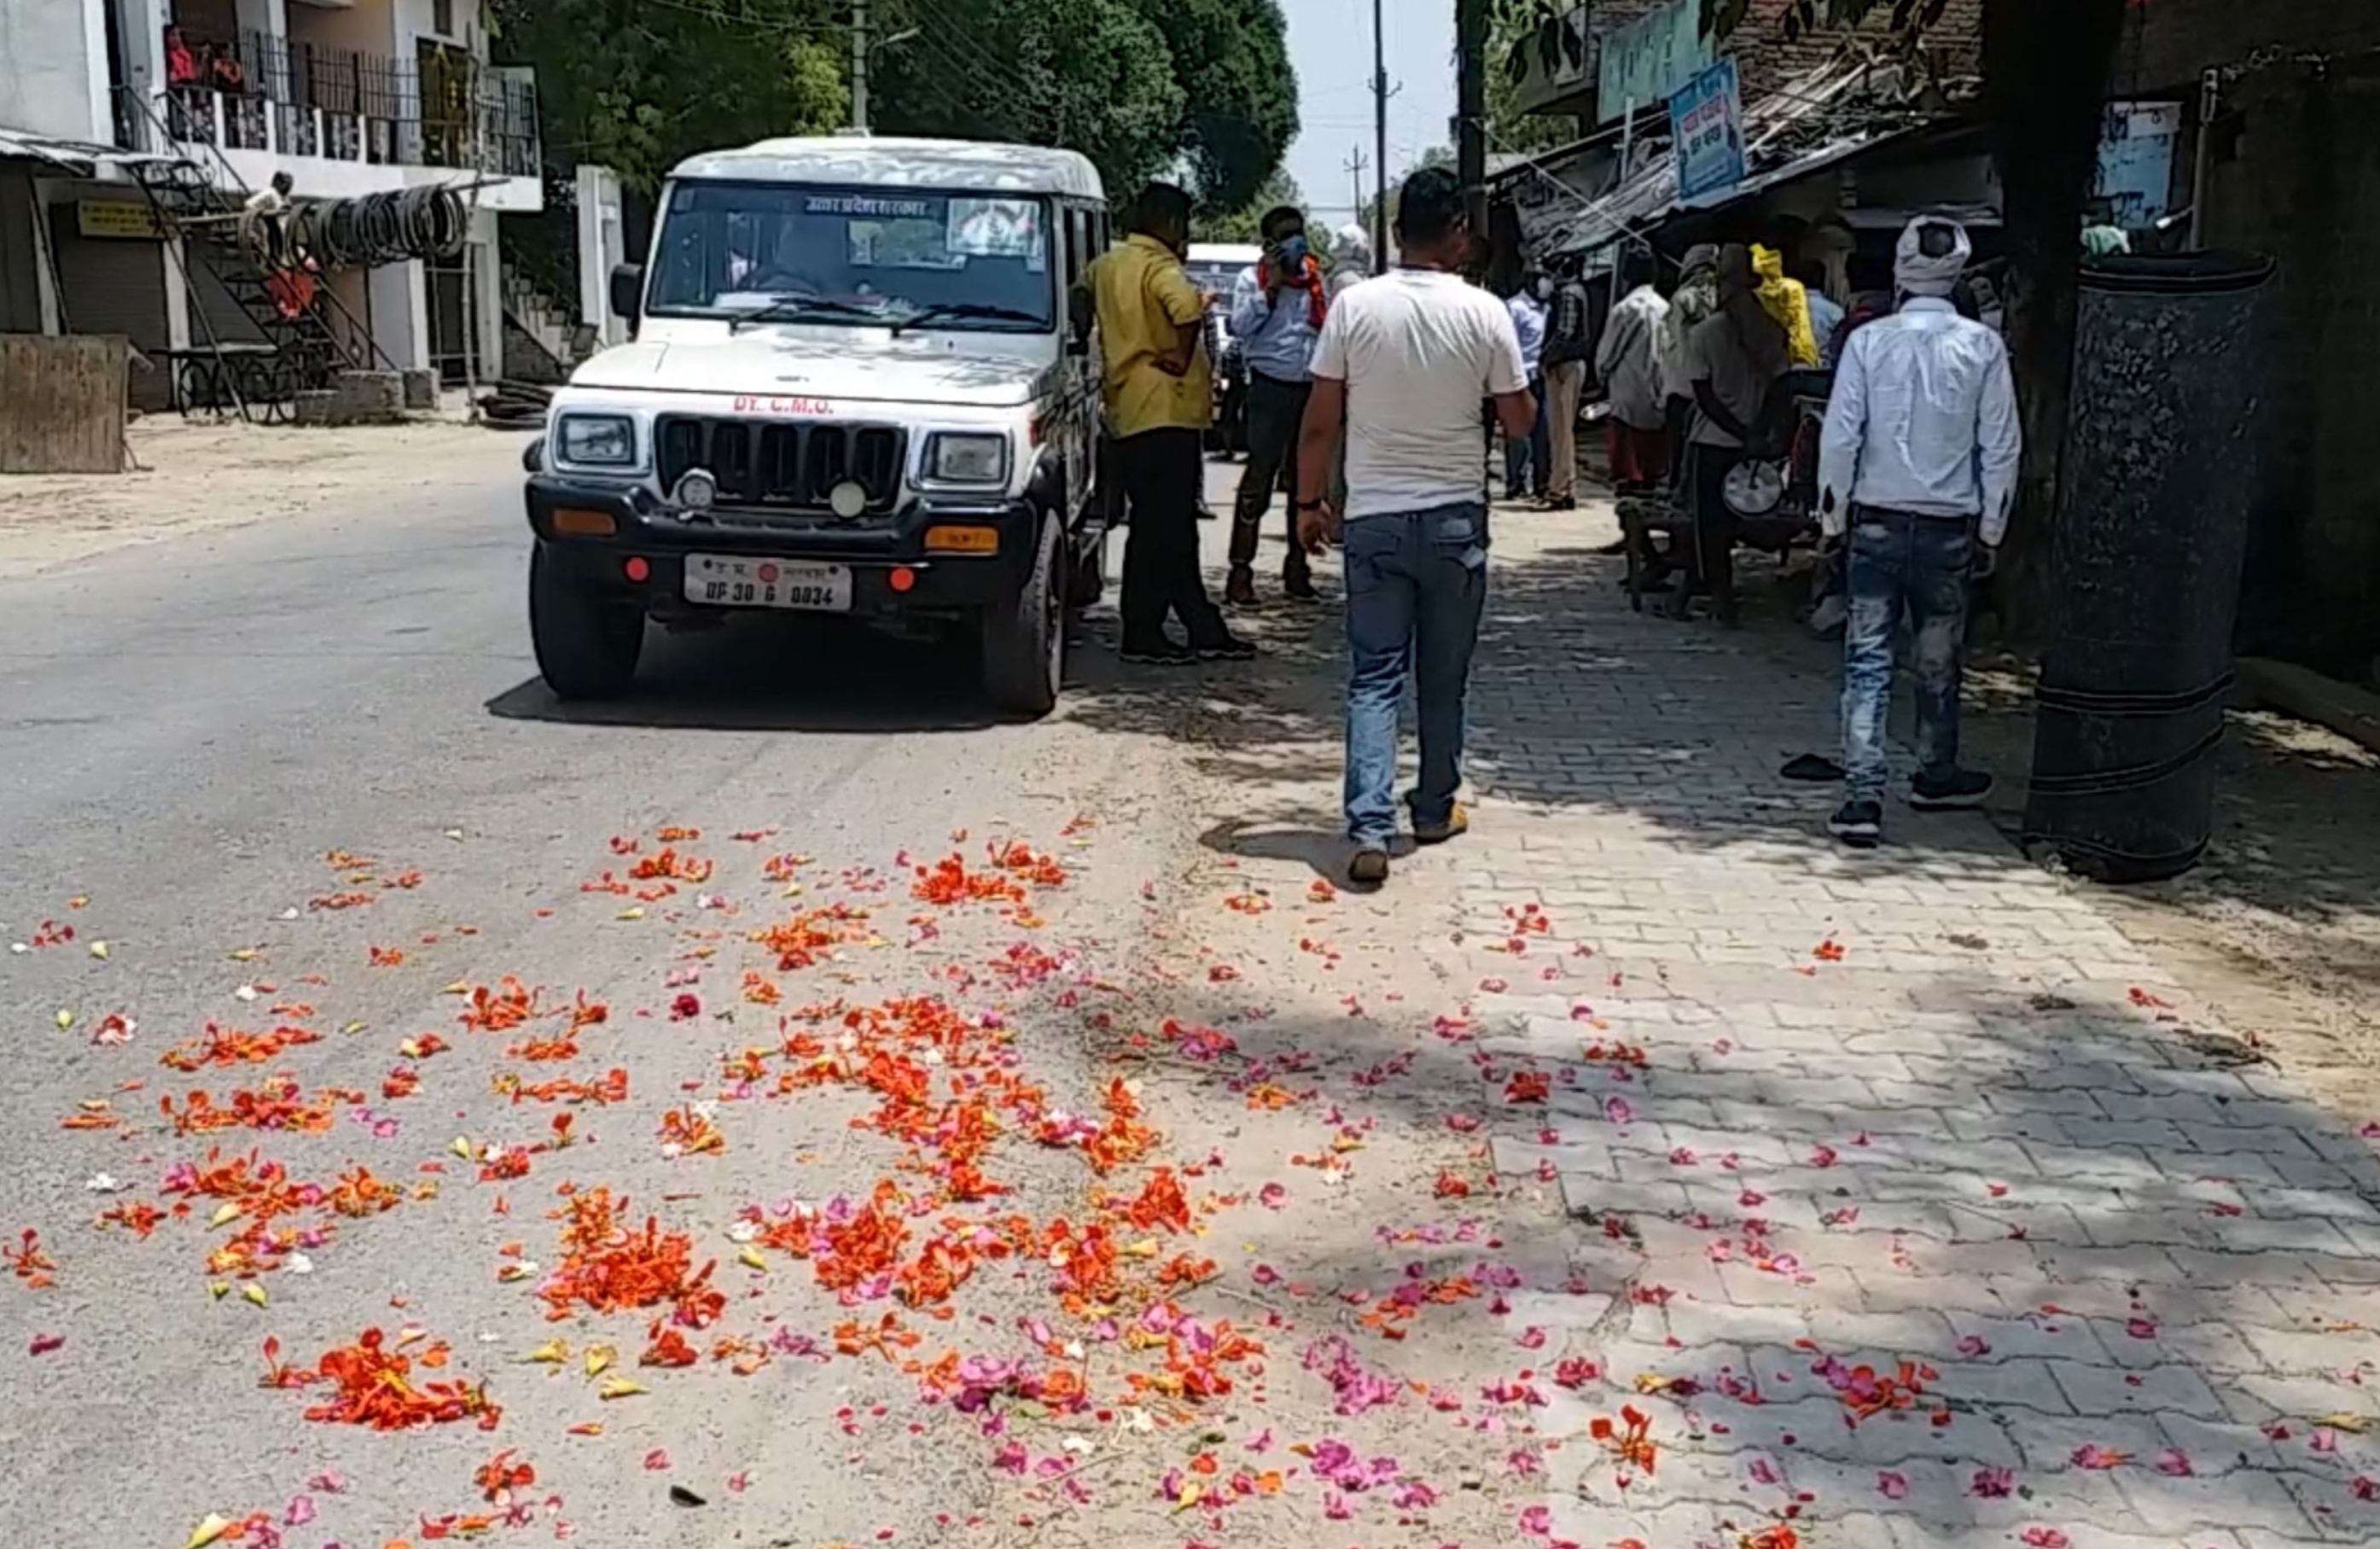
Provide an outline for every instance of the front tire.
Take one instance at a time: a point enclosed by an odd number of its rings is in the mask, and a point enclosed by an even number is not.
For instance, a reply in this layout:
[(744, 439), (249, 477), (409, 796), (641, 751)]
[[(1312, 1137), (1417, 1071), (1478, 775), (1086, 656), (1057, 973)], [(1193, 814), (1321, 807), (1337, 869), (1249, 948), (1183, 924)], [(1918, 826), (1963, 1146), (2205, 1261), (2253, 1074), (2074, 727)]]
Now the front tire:
[(982, 640), (984, 684), (989, 696), (999, 709), (1033, 718), (1046, 716), (1056, 705), (1062, 677), (1064, 643), (1061, 523), (1053, 518), (1042, 521), (1032, 566), (1014, 602), (992, 604), (985, 613)]
[(640, 605), (608, 598), (573, 579), (542, 542), (532, 553), (529, 589), (529, 615), (534, 654), (541, 676), (552, 691), (563, 701), (616, 698), (631, 685), (641, 655), (646, 621)]

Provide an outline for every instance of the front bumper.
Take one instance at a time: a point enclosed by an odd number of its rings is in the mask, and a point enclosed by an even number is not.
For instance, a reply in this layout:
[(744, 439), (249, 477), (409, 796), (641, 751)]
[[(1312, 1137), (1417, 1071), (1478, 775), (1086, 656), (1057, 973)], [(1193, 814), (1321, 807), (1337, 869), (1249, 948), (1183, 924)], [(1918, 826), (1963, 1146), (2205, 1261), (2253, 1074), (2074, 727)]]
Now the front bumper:
[[(887, 522), (804, 524), (741, 519), (730, 509), (690, 522), (655, 507), (649, 495), (631, 485), (540, 471), (526, 481), (528, 521), (548, 555), (581, 584), (643, 600), (653, 611), (710, 612), (683, 600), (686, 556), (699, 554), (847, 566), (853, 578), (853, 615), (880, 616), (968, 610), (1014, 599), (1026, 581), (1038, 539), (1038, 507), (1025, 498), (914, 500)], [(928, 529), (951, 525), (996, 529), (999, 547), (990, 554), (943, 552), (927, 548)], [(583, 513), (609, 517), (613, 530), (606, 536), (565, 528), (592, 526)], [(630, 560), (642, 559), (646, 573), (640, 580), (629, 579)]]

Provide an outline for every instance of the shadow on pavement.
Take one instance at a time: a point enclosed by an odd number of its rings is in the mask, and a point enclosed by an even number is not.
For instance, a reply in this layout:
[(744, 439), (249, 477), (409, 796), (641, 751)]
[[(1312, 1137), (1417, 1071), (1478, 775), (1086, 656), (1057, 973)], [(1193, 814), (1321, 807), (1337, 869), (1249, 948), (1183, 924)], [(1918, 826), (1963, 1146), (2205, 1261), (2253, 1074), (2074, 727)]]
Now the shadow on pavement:
[[(1340, 1309), (1456, 1275), (1508, 1290), (1500, 1332), (1479, 1334), (1481, 1302), (1425, 1308), (1394, 1344), (1355, 1332), (1359, 1358), (1391, 1371), (1538, 1370), (1537, 1397), (1508, 1420), (1564, 1437), (1630, 1402), (1653, 1412), (1661, 1464), (1623, 1493), (1593, 1450), (1548, 1459), (1556, 1538), (1713, 1543), (1795, 1514), (1834, 1543), (2155, 1543), (2369, 1542), (2380, 1450), (2368, 1320), (2380, 1315), (2380, 1163), (2350, 1128), (2280, 1087), (2254, 1049), (2166, 1024), (2140, 1006), (2034, 997), (1993, 974), (1910, 976), (1898, 1006), (1779, 970), (1684, 991), (1640, 981), (1586, 1024), (1487, 1006), (1465, 1043), (1389, 1018), (1305, 1012), (1256, 1018), (1211, 994), (1205, 1007), (1241, 1046), (1232, 1092), (1291, 1070), (1330, 1073), (1268, 1134), (1308, 1153), (1334, 1134), (1376, 1137), (1347, 1158), (1361, 1179), (1384, 1135), (1409, 1135), (1476, 1189), (1487, 1137), (1507, 1197), (1433, 1198), (1403, 1184), (1386, 1219), (1350, 1212), (1312, 1175), (1285, 1170), (1293, 1199), (1331, 1201), (1253, 1229), (1252, 1254), (1280, 1276), (1263, 1300), (1300, 1323), (1299, 1342), (1349, 1331)], [(1906, 1360), (1922, 1374), (1911, 1404), (1851, 1423), (1830, 1364), (1889, 1373)], [(1542, 1105), (1510, 1104), (1505, 1082), (1529, 1069), (1554, 1079)], [(1586, 1384), (1564, 1393), (1549, 1378), (1568, 1358), (1593, 1362)], [(1642, 1066), (1586, 1055), (1616, 1042), (1642, 1049)]]

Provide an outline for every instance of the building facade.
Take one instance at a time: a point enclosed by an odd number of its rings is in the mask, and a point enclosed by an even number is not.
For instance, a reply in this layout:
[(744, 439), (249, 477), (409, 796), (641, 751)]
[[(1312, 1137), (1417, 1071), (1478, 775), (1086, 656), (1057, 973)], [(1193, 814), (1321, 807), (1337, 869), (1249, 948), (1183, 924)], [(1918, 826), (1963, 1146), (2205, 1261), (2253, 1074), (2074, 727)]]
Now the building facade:
[[(534, 84), (524, 71), (488, 65), (488, 32), (476, 0), (7, 0), (0, 6), (0, 330), (126, 334), (149, 357), (259, 341), (253, 277), (228, 274), (223, 243), (193, 241), (162, 220), (150, 184), (193, 179), (219, 204), (232, 205), (286, 172), (299, 202), (444, 189), (461, 200), (468, 228), (452, 256), (322, 263), (316, 309), (334, 319), (360, 360), (374, 366), (435, 369), (449, 384), (492, 379), (502, 368), (503, 288), (497, 214), (540, 209), (542, 186)], [(134, 402), (161, 407), (170, 372), (135, 373)]]

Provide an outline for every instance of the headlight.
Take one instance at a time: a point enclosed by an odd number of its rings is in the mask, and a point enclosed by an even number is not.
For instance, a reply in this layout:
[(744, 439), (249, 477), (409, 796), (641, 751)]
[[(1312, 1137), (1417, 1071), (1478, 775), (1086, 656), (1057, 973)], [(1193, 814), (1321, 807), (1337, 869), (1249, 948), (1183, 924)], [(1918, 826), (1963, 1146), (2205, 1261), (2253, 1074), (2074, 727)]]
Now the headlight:
[(938, 433), (929, 442), (927, 463), (927, 478), (929, 482), (957, 485), (1001, 485), (1006, 482), (1009, 470), (1009, 440), (1004, 434)]
[(556, 463), (598, 468), (628, 469), (638, 463), (635, 422), (627, 416), (587, 414), (564, 414), (559, 420), (554, 435)]

